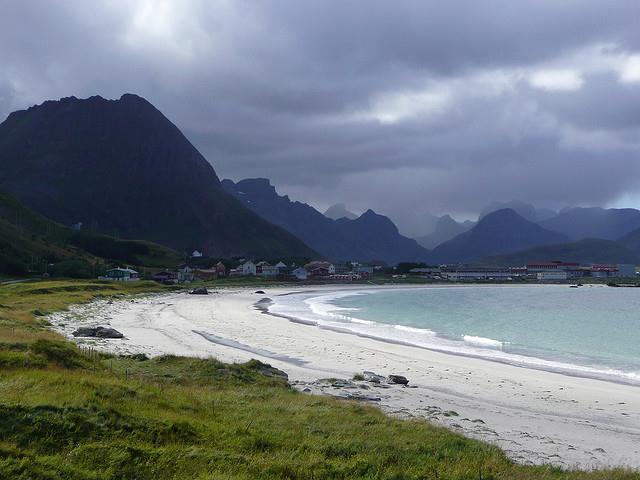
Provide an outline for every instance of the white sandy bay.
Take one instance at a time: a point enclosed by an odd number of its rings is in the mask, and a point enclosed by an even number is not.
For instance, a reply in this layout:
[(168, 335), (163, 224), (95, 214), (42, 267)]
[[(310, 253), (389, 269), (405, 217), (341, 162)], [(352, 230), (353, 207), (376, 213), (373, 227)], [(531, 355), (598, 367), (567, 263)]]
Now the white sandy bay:
[[(127, 337), (121, 340), (73, 339), (78, 342), (116, 353), (168, 354), (214, 358), (227, 362), (243, 362), (255, 357), (287, 372), (290, 380), (308, 382), (327, 377), (351, 378), (353, 374), (367, 370), (386, 375), (393, 373), (405, 375), (416, 388), (371, 389), (381, 400), (379, 404), (386, 412), (401, 416), (421, 416), (470, 436), (496, 444), (515, 460), (524, 463), (551, 463), (565, 467), (594, 468), (617, 466), (640, 468), (640, 387), (523, 368), (479, 359), (446, 354), (324, 329), (265, 314), (254, 307), (263, 296), (254, 294), (254, 289), (234, 289), (203, 296), (178, 293), (109, 303), (100, 301), (76, 307), (50, 318), (55, 328), (71, 338), (71, 332), (79, 325), (111, 325)], [(288, 287), (266, 289), (267, 297), (302, 291), (309, 289)], [(305, 385), (315, 392), (327, 391), (313, 385)], [(311, 288), (315, 290), (337, 290), (332, 286)], [(444, 416), (444, 411), (455, 411), (458, 415)]]

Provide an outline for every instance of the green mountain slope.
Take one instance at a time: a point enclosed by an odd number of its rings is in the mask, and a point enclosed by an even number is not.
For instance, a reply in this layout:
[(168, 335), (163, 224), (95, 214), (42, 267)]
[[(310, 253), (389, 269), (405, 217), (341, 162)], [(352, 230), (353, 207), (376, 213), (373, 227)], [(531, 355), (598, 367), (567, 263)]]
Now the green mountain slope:
[(181, 257), (178, 253), (168, 248), (147, 241), (122, 240), (89, 232), (75, 231), (48, 219), (25, 207), (8, 194), (0, 192), (0, 273), (11, 275), (23, 275), (30, 272), (41, 273), (78, 274), (79, 270), (84, 272), (84, 276), (92, 275), (96, 272), (88, 266), (106, 262), (150, 266), (171, 266), (179, 262)]
[(13, 113), (0, 126), (0, 186), (28, 207), (66, 226), (81, 222), (94, 231), (129, 239), (146, 239), (181, 251), (197, 249), (209, 255), (222, 256), (243, 255), (259, 257), (316, 256), (315, 252), (288, 232), (265, 221), (223, 190), (212, 166), (170, 121), (150, 103), (138, 96), (127, 94), (116, 100), (107, 100), (97, 96), (82, 100), (72, 97), (54, 101)]
[(625, 247), (640, 257), (640, 228), (639, 228), (628, 233), (617, 240), (617, 242)]
[(594, 263), (621, 263), (638, 264), (640, 260), (638, 255), (618, 242), (599, 239), (586, 239), (575, 242), (535, 247), (508, 254), (482, 258), (481, 263), (496, 265), (522, 265), (532, 261), (573, 261), (587, 264)]

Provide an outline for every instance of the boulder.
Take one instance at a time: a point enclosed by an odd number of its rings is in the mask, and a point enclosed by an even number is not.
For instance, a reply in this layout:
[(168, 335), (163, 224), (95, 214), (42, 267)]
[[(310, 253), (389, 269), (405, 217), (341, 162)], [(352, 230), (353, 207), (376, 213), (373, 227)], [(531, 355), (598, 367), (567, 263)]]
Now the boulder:
[(196, 295), (208, 295), (209, 292), (208, 291), (206, 287), (199, 287), (192, 289), (189, 293), (189, 294)]
[(377, 402), (381, 401), (381, 397), (380, 397), (373, 395), (361, 394), (357, 393), (359, 394), (349, 394), (344, 398), (352, 399), (350, 400), (365, 401)]
[(75, 337), (94, 337), (96, 336), (97, 328), (95, 327), (80, 327), (71, 333)]
[(375, 383), (377, 384), (382, 383), (385, 379), (385, 377), (383, 376), (370, 371), (364, 371), (363, 374), (364, 380), (371, 383)]
[(112, 328), (108, 327), (97, 327), (96, 332), (96, 337), (103, 338), (123, 338), (124, 336), (122, 333)]
[(401, 375), (391, 374), (388, 378), (389, 383), (395, 384), (406, 385), (409, 383), (408, 379), (405, 377)]
[(266, 293), (262, 290), (258, 290), (253, 293), (257, 294), (264, 294)]
[(285, 372), (274, 367), (270, 365), (259, 361), (255, 359), (251, 359), (246, 365), (253, 370), (264, 376), (269, 377), (274, 377), (283, 379), (288, 381), (288, 374)]
[(288, 374), (285, 372), (269, 365), (266, 365), (258, 370), (261, 375), (269, 377), (278, 377), (288, 381)]
[(97, 326), (99, 327), (80, 327), (71, 334), (76, 337), (86, 337), (109, 338), (123, 338), (124, 336), (121, 332), (109, 327)]

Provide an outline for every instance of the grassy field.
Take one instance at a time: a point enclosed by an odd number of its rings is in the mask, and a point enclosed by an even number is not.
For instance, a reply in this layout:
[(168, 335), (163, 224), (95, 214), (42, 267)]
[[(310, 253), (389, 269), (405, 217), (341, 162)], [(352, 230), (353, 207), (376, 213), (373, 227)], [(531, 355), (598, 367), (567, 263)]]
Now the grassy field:
[(402, 421), (387, 417), (375, 409), (356, 403), (295, 393), (273, 370), (255, 360), (241, 365), (227, 365), (212, 359), (113, 357), (79, 350), (47, 329), (45, 314), (91, 298), (130, 295), (163, 289), (159, 285), (143, 282), (127, 285), (93, 281), (54, 281), (0, 286), (0, 478), (14, 479), (418, 479), (564, 479), (640, 479), (639, 473), (621, 471), (591, 472), (565, 472), (549, 467), (526, 467), (513, 464), (496, 448), (420, 421)]

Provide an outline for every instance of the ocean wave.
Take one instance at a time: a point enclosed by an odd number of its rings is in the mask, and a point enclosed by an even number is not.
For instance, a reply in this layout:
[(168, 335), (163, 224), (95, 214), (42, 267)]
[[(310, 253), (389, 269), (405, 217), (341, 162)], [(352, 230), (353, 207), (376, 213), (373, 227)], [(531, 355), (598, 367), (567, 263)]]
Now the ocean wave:
[(423, 328), (410, 327), (408, 326), (394, 324), (393, 327), (398, 330), (406, 332), (422, 334), (423, 335), (435, 336), (436, 334), (435, 332), (429, 329)]
[(350, 296), (357, 296), (367, 294), (364, 292), (352, 291), (354, 292), (335, 292), (327, 294), (305, 298), (304, 303), (308, 305), (312, 313), (322, 318), (329, 319), (336, 319), (341, 321), (345, 321), (364, 324), (373, 324), (374, 322), (368, 320), (356, 318), (349, 314), (349, 312), (359, 311), (359, 308), (344, 307), (333, 304), (332, 301)]
[(501, 349), (503, 348), (504, 343), (498, 340), (494, 340), (494, 339), (477, 336), (467, 335), (462, 336), (464, 342), (473, 345), (490, 348)]

